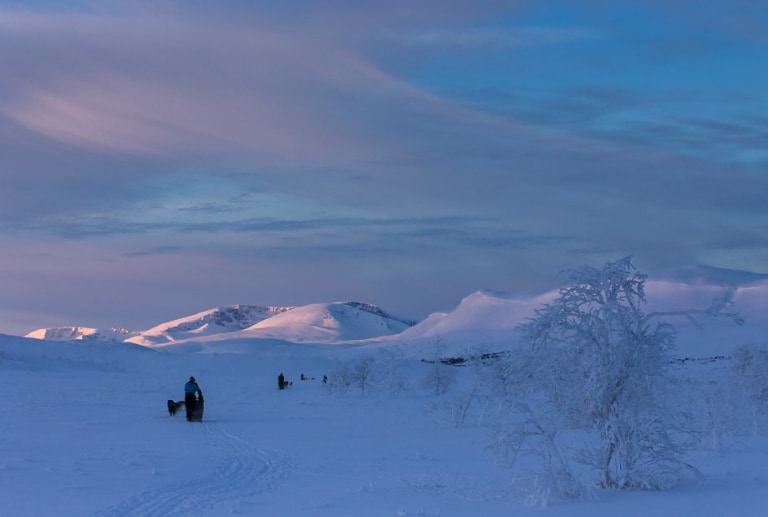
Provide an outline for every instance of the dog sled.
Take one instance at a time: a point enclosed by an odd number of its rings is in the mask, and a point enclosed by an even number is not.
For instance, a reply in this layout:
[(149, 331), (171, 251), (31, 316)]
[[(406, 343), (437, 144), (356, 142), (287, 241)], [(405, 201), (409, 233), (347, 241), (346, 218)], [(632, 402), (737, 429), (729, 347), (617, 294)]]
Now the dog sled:
[(188, 408), (189, 410), (187, 413), (187, 420), (191, 422), (201, 422), (203, 418), (204, 408), (204, 400), (202, 396), (195, 401), (193, 408)]

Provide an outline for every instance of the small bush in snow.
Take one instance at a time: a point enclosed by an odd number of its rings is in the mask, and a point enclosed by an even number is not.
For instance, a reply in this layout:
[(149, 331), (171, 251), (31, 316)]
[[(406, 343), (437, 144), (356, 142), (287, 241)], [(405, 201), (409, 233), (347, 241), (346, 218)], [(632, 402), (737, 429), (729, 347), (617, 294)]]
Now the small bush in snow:
[(572, 451), (567, 448), (566, 441), (559, 436), (567, 429), (561, 415), (541, 404), (528, 405), (522, 401), (511, 405), (504, 421), (495, 428), (493, 439), (490, 447), (507, 466), (523, 465), (523, 474), (516, 479), (514, 485), (524, 503), (531, 506), (546, 506), (552, 502), (564, 498), (584, 498), (588, 493), (588, 484), (579, 479)]
[(454, 390), (453, 395), (442, 404), (450, 415), (452, 424), (456, 427), (463, 427), (470, 415), (481, 424), (488, 406), (493, 401), (492, 392), (494, 385), (494, 366), (500, 361), (496, 358), (490, 360), (486, 359), (492, 355), (480, 347), (466, 349), (462, 355), (464, 365), (457, 370), (454, 366), (454, 374), (458, 371), (464, 373), (465, 380)]
[(742, 389), (728, 379), (718, 379), (708, 383), (696, 383), (695, 388), (695, 398), (690, 406), (700, 408), (697, 412), (696, 419), (700, 429), (704, 446), (713, 450), (721, 450), (726, 444), (729, 437), (739, 435), (748, 426), (749, 400)]
[(759, 422), (768, 412), (768, 345), (759, 345), (751, 343), (735, 349), (732, 355), (733, 369), (737, 379), (737, 384), (746, 398), (744, 406), (749, 410), (752, 418), (753, 433), (757, 434), (760, 426)]
[(352, 382), (352, 375), (350, 369), (350, 363), (346, 361), (337, 361), (328, 376), (328, 380), (325, 386), (325, 390), (329, 393), (343, 394), (347, 393)]
[(768, 405), (768, 346), (751, 343), (742, 346), (735, 349), (732, 355), (734, 371), (741, 377), (744, 386), (752, 397), (759, 403)]
[(432, 391), (435, 395), (440, 396), (448, 393), (456, 382), (456, 371), (455, 367), (444, 363), (439, 359), (434, 359), (429, 362), (429, 367), (426, 374), (422, 379), (421, 385), (425, 390)]
[(374, 358), (368, 355), (364, 355), (353, 361), (349, 369), (349, 376), (351, 383), (361, 389), (361, 394), (365, 395), (366, 391), (374, 386), (376, 379), (376, 375), (374, 365)]
[(385, 348), (380, 351), (376, 359), (377, 367), (377, 376), (379, 387), (382, 393), (388, 395), (397, 395), (408, 390), (409, 386), (408, 378), (405, 373), (405, 360), (404, 355), (401, 349), (397, 347)]

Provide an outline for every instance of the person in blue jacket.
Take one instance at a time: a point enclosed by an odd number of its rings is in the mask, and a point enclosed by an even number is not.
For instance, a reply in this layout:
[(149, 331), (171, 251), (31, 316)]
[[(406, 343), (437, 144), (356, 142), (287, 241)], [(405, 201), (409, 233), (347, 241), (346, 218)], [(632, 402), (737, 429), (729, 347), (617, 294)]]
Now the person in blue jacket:
[(196, 405), (196, 394), (198, 394), (201, 399), (203, 395), (201, 390), (194, 377), (192, 375), (189, 380), (184, 386), (186, 415), (188, 420), (192, 418), (192, 414)]

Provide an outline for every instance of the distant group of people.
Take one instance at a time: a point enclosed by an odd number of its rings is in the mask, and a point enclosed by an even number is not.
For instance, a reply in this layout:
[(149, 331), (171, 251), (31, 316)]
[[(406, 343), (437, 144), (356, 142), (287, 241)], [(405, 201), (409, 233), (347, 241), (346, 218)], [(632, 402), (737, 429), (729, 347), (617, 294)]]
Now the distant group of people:
[[(197, 382), (194, 376), (191, 376), (184, 386), (184, 394), (185, 392), (184, 404), (186, 411), (186, 418), (190, 421), (198, 421), (202, 419), (202, 412), (204, 400), (202, 391)], [(278, 376), (278, 389), (282, 390), (289, 386), (292, 386), (293, 382), (286, 379), (282, 371)], [(316, 379), (313, 377), (308, 377), (301, 373), (300, 378), (303, 381)], [(326, 384), (328, 380), (327, 376), (323, 374), (322, 383)], [(175, 415), (175, 409), (170, 413)], [(182, 405), (179, 401), (178, 406)], [(171, 411), (169, 405), (169, 412)]]
[[(281, 372), (278, 376), (278, 389), (282, 390), (289, 386), (290, 386), (294, 383), (292, 381), (286, 380), (284, 374)], [(301, 372), (300, 381), (315, 380), (315, 378), (306, 376)], [(327, 383), (327, 376), (323, 375), (322, 383), (325, 384)]]

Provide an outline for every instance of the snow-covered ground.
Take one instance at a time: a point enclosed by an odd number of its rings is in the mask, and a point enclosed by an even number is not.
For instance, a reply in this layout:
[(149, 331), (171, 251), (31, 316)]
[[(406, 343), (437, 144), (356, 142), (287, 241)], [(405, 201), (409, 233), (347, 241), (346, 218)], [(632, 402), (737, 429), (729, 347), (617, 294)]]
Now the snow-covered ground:
[[(288, 342), (234, 331), (224, 340), (187, 339), (169, 345), (149, 347), (101, 340), (51, 341), (0, 335), (0, 391), (6, 399), (0, 408), (0, 507), (6, 516), (84, 515), (432, 516), (518, 515), (522, 516), (765, 515), (768, 504), (768, 431), (731, 426), (711, 441), (705, 437), (688, 459), (704, 475), (668, 491), (597, 491), (591, 500), (553, 501), (546, 507), (528, 507), (516, 486), (517, 472), (501, 465), (490, 449), (493, 405), (476, 406), (459, 427), (451, 413), (452, 404), (471, 381), (472, 367), (454, 367), (460, 379), (453, 392), (439, 397), (421, 383), (431, 365), (422, 361), (440, 341), (454, 348), (502, 342), (525, 311), (504, 309), (505, 302), (520, 307), (520, 298), (485, 291), (470, 295), (453, 314), (438, 315), (399, 334), (402, 338), (329, 344)], [(753, 335), (759, 337), (764, 329), (758, 318), (742, 327), (717, 323), (702, 332), (682, 326), (680, 356), (697, 359), (678, 363), (674, 372), (693, 381), (692, 392), (729, 372), (731, 350)], [(379, 361), (395, 346), (402, 352), (397, 361), (409, 385), (393, 395), (380, 384), (364, 392), (353, 385), (346, 393), (330, 392), (320, 379), (368, 353)], [(170, 417), (166, 409), (166, 399), (183, 400), (182, 386), (191, 374), (197, 378), (207, 400), (203, 423), (188, 423), (182, 413)], [(754, 290), (743, 294), (743, 311), (759, 313), (761, 298)], [(277, 375), (282, 372), (294, 385), (278, 391)], [(365, 335), (358, 320), (355, 336)], [(506, 322), (502, 313), (515, 314)]]

